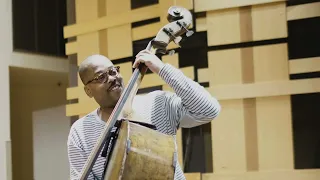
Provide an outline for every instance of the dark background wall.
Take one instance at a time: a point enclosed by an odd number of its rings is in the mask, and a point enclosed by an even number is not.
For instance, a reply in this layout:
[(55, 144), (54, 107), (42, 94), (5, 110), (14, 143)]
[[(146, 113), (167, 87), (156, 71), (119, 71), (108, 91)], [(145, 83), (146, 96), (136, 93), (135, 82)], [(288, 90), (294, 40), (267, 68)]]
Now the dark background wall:
[[(292, 105), (293, 126), (294, 146), (295, 169), (299, 169), (320, 168), (320, 112), (319, 114), (320, 106), (320, 93), (310, 93), (312, 94), (291, 95)], [(319, 57), (320, 53), (319, 49), (320, 45), (320, 16), (315, 18), (311, 18), (291, 21), (288, 22), (288, 40), (289, 60), (301, 58)], [(320, 72), (313, 73), (307, 73), (296, 75), (291, 75), (289, 79), (299, 79), (320, 77)], [(319, 0), (290, 0), (286, 3), (289, 6), (314, 2), (319, 2)]]
[(66, 41), (63, 37), (63, 26), (66, 25), (67, 20), (66, 15), (66, 0), (12, 0), (13, 38), (13, 49), (16, 51), (20, 51), (32, 53), (43, 54), (54, 56), (65, 56), (65, 43)]

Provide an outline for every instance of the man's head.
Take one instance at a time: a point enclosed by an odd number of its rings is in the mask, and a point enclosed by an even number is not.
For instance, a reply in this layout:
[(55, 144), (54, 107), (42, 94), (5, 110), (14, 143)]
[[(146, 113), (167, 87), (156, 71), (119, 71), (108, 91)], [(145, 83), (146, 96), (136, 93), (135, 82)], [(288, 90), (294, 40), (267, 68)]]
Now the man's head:
[(84, 89), (87, 95), (91, 98), (93, 97), (99, 105), (103, 108), (109, 108), (114, 107), (119, 99), (124, 88), (123, 79), (119, 73), (119, 69), (115, 66), (113, 64), (109, 59), (104, 56), (100, 55), (91, 55), (80, 64), (79, 71), (79, 75), (84, 85)]

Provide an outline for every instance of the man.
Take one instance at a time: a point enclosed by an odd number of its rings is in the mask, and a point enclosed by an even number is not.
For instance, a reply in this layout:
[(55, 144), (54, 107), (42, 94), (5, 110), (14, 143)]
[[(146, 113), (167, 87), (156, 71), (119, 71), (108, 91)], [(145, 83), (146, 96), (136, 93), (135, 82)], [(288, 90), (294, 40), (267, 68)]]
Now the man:
[[(145, 49), (137, 54), (133, 67), (138, 67), (139, 63), (144, 63), (152, 72), (157, 74), (176, 92), (155, 91), (142, 96), (136, 96), (132, 103), (133, 112), (139, 116), (139, 120), (142, 120), (147, 123), (154, 125), (160, 132), (175, 136), (178, 128), (183, 127), (188, 128), (198, 126), (209, 122), (216, 117), (220, 111), (220, 106), (217, 100), (214, 98), (201, 86), (187, 77), (179, 70), (169, 64), (165, 64), (155, 55)], [(87, 115), (78, 120), (72, 125), (68, 139), (68, 150), (71, 180), (79, 179), (80, 174), (83, 167), (107, 121), (124, 89), (124, 84), (120, 73), (120, 69), (114, 66), (110, 60), (103, 56), (99, 55), (92, 55), (82, 62), (79, 68), (79, 75), (84, 85), (84, 89), (86, 93), (90, 98), (94, 98), (100, 107)], [(105, 158), (99, 156), (88, 179), (101, 179), (104, 168)], [(175, 179), (185, 179), (179, 163), (176, 163), (175, 174)]]

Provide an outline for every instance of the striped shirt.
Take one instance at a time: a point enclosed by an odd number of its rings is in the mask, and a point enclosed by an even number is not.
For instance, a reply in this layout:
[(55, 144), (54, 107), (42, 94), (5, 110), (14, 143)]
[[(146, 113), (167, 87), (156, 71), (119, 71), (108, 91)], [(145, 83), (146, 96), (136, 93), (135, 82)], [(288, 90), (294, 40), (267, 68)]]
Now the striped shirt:
[[(160, 70), (159, 75), (174, 91), (175, 93), (164, 91), (156, 91), (143, 95), (137, 95), (132, 102), (133, 111), (147, 122), (153, 124), (157, 129), (160, 132), (171, 135), (175, 138), (178, 127), (188, 128), (198, 126), (209, 122), (215, 118), (220, 112), (220, 105), (216, 98), (212, 97), (205, 89), (196, 82), (187, 77), (178, 69), (166, 63), (165, 66)], [(97, 140), (105, 126), (105, 122), (101, 120), (97, 113), (97, 109), (76, 121), (71, 127), (67, 142), (70, 170), (70, 179), (75, 180), (79, 179), (81, 171)], [(104, 168), (105, 157), (99, 156), (94, 165), (88, 179), (90, 180), (101, 179)], [(176, 164), (174, 179), (177, 180), (184, 180), (185, 176), (178, 162)]]

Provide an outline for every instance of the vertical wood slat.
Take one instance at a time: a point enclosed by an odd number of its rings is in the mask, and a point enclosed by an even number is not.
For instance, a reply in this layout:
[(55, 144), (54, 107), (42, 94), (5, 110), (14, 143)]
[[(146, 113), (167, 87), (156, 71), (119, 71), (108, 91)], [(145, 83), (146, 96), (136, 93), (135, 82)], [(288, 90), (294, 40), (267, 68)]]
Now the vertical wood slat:
[(246, 153), (246, 167), (247, 171), (257, 171), (259, 167), (258, 152), (258, 148), (257, 129), (257, 125), (256, 104), (256, 99), (254, 98), (243, 99), (244, 109), (245, 129), (245, 133)]
[[(256, 123), (256, 102), (254, 98), (247, 99), (243, 99), (243, 110), (244, 122), (245, 140), (246, 162), (246, 170), (251, 171), (258, 169), (258, 159), (257, 141), (256, 134), (257, 136)], [(252, 6), (247, 6), (239, 8), (239, 20), (240, 38), (240, 42), (253, 41), (253, 36), (252, 18), (251, 16)], [(253, 48), (248, 48), (241, 48), (240, 50), (242, 74), (242, 83), (254, 83), (254, 77), (253, 54)]]
[(272, 39), (283, 38), (288, 36), (287, 31), (286, 9), (286, 3), (287, 2), (283, 1), (281, 2), (277, 2), (268, 4), (264, 4), (252, 6), (251, 15), (252, 13), (252, 19), (253, 39), (255, 41), (264, 40), (268, 39)]
[(206, 17), (206, 21), (208, 41), (208, 46), (211, 46), (224, 44), (228, 44), (240, 42), (240, 37), (239, 12), (239, 8), (234, 8), (232, 9), (223, 10), (215, 11), (208, 11)]
[[(244, 124), (245, 130), (246, 164), (246, 170), (251, 171), (258, 170), (258, 166), (259, 162), (258, 163), (257, 134), (257, 130), (256, 126), (257, 122), (256, 115), (256, 98), (248, 98), (243, 100), (245, 125)], [(241, 55), (242, 69), (242, 83), (254, 83), (254, 64), (253, 47), (247, 48), (240, 48)], [(248, 16), (249, 8), (242, 8), (244, 11), (243, 15), (242, 22), (251, 26), (251, 20)], [(252, 31), (241, 28), (241, 38), (245, 38), (251, 40), (252, 38)], [(247, 28), (250, 29), (252, 28)]]
[(98, 15), (98, 1), (93, 1), (79, 0), (75, 0), (75, 5), (76, 11), (75, 9), (76, 17), (76, 24), (90, 21), (97, 19)]
[[(245, 128), (244, 105), (243, 100), (226, 100), (220, 102), (223, 110), (215, 120), (211, 122), (213, 166), (214, 172), (219, 173), (246, 171), (246, 158), (245, 135)], [(224, 50), (209, 52), (208, 57), (208, 76), (210, 76), (209, 83), (214, 85), (233, 84), (242, 84), (241, 53), (240, 49), (233, 49), (231, 50)]]
[[(278, 96), (276, 97), (268, 97), (256, 98), (257, 117), (257, 121), (259, 165), (259, 170), (293, 169), (294, 165), (293, 160), (293, 150), (291, 106), (290, 96)], [(255, 82), (283, 80), (289, 80), (289, 70), (287, 48), (287, 44), (278, 44), (276, 45), (272, 45), (257, 47), (254, 50), (255, 78)]]
[[(108, 58), (112, 60), (127, 57), (129, 57), (133, 55), (132, 44), (132, 34), (131, 23), (127, 24), (113, 27), (101, 31), (106, 31), (107, 53)], [(110, 0), (106, 0), (106, 16), (111, 15), (119, 14), (120, 13), (131, 11), (131, 1), (125, 0), (116, 0), (118, 1)]]

